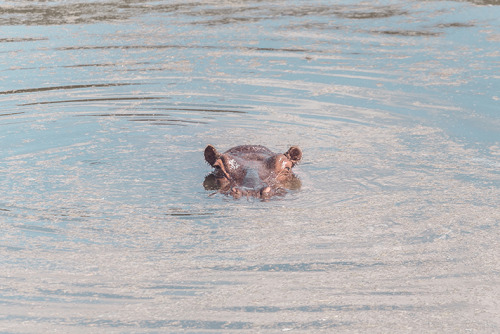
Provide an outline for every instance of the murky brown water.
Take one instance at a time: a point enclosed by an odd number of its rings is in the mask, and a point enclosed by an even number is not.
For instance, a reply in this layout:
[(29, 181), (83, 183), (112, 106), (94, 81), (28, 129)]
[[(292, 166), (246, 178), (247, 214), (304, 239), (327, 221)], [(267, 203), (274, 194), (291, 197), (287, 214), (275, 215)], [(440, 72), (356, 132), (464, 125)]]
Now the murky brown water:
[[(0, 8), (0, 333), (80, 332), (406, 332), (491, 333), (500, 331), (500, 124), (499, 109), (500, 9), (498, 1), (450, 2), (417, 1), (403, 2), (255, 1), (197, 2), (155, 1), (3, 1)], [(216, 195), (203, 189), (203, 179), (211, 171), (203, 158), (203, 148), (210, 143), (223, 151), (237, 144), (263, 144), (278, 152), (299, 144), (305, 156), (296, 170), (303, 188), (267, 202)]]

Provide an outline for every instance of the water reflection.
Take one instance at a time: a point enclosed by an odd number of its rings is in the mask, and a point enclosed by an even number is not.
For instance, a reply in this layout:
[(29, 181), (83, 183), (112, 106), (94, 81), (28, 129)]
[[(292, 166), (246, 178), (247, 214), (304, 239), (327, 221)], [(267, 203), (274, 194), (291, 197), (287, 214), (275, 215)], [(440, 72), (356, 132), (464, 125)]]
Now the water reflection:
[[(0, 279), (1, 329), (28, 332), (53, 331), (65, 332), (84, 331), (90, 326), (101, 331), (298, 331), (310, 332), (339, 330), (367, 333), (376, 322), (383, 331), (454, 331), (499, 332), (497, 316), (500, 164), (498, 101), (498, 1), (479, 0), (467, 2), (393, 2), (367, 3), (311, 1), (178, 2), (168, 1), (43, 1), (5, 1), (0, 4), (0, 103), (0, 229)], [(210, 196), (218, 189), (203, 158), (203, 148), (210, 143), (222, 147), (256, 143), (272, 148), (300, 145), (305, 157), (286, 196), (268, 202), (239, 200), (226, 196)]]
[(17, 1), (13, 5), (6, 1), (0, 7), (2, 13), (0, 21), (0, 25), (4, 26), (15, 25), (54, 25), (77, 24), (90, 24), (98, 22), (110, 22), (127, 19), (135, 16), (155, 12), (159, 13), (163, 12), (165, 13), (188, 10), (199, 5), (197, 2), (189, 3), (165, 4), (159, 4), (155, 1), (128, 1), (124, 3), (120, 1), (112, 1), (80, 3), (68, 3), (55, 1), (49, 4), (43, 3), (31, 3), (31, 1), (25, 1), (20, 5)]

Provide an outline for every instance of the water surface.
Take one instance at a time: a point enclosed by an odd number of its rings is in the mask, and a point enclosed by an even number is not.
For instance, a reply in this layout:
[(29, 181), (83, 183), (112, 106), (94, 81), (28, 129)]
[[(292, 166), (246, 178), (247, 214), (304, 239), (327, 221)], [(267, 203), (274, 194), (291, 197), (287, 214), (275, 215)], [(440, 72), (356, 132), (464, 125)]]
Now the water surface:
[[(500, 30), (498, 1), (447, 2), (427, 1), (336, 2), (272, 0), (211, 2), (161, 1), (3, 1), (0, 6), (0, 330), (7, 333), (64, 332), (428, 332), (496, 332), (500, 330), (500, 212), (500, 108)], [(203, 161), (203, 150), (208, 143), (223, 151), (238, 144), (262, 144), (279, 153), (294, 145), (300, 146), (305, 156), (295, 169), (303, 188), (267, 202), (245, 198), (237, 200), (205, 190), (201, 184), (211, 168)]]

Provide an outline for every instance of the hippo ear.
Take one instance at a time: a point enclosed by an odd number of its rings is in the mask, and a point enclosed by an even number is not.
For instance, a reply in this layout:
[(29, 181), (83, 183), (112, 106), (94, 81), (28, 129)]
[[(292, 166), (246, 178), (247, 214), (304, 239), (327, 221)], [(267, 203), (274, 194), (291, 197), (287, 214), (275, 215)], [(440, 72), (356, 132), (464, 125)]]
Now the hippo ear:
[(302, 157), (302, 153), (301, 149), (297, 146), (292, 146), (285, 154), (286, 157), (291, 161), (292, 161), (293, 165), (297, 164), (301, 159)]
[(212, 167), (218, 159), (219, 159), (220, 155), (217, 151), (212, 145), (208, 145), (205, 149), (204, 153), (205, 159)]

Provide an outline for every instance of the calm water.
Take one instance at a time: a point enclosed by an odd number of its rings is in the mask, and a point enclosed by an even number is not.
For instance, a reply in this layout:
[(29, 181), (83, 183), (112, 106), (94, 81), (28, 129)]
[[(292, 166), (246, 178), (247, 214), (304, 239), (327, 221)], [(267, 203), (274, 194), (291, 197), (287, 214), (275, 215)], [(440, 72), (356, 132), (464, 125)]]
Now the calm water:
[[(23, 1), (0, 1), (0, 333), (79, 332), (367, 332), (500, 332), (500, 2), (489, 0), (469, 2), (419, 1), (163, 1)], [(210, 169), (203, 159), (203, 148), (210, 143), (222, 151), (238, 144), (264, 144), (278, 153), (299, 144), (305, 155), (297, 169), (303, 188), (268, 202), (249, 199), (236, 200), (204, 190), (202, 183)]]

